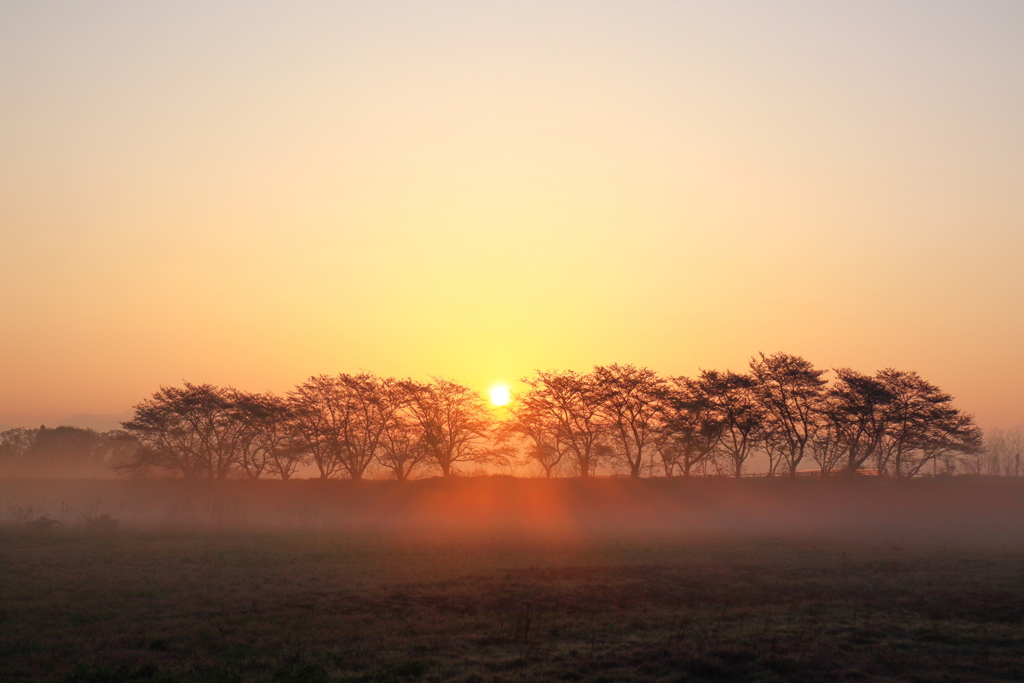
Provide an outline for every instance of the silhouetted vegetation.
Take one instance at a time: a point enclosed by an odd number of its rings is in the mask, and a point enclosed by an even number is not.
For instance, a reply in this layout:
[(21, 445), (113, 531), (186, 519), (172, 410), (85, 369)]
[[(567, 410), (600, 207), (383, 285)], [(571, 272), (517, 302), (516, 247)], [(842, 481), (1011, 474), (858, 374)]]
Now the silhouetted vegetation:
[(132, 459), (118, 467), (131, 475), (222, 479), (234, 476), (290, 478), (304, 467), (314, 467), (319, 477), (361, 479), (375, 471), (401, 480), (433, 473), (448, 477), (471, 464), (510, 468), (527, 463), (538, 475), (589, 477), (599, 473), (619, 473), (630, 476), (744, 475), (754, 455), (765, 454), (768, 475), (795, 475), (814, 463), (819, 474), (877, 473), (900, 478), (928, 473), (978, 472), (984, 437), (972, 418), (952, 405), (952, 397), (913, 372), (886, 369), (870, 376), (845, 368), (836, 369), (830, 383), (826, 371), (799, 357), (780, 353), (753, 358), (748, 373), (704, 371), (697, 377), (662, 377), (650, 369), (618, 364), (595, 367), (592, 372), (540, 371), (522, 380), (525, 387), (499, 415), (472, 389), (443, 378), (424, 383), (363, 374), (313, 377), (284, 397), (205, 385), (163, 388), (138, 406), (123, 430), (138, 443)]
[(112, 477), (112, 468), (129, 461), (135, 456), (135, 443), (133, 438), (123, 432), (117, 431), (102, 433), (89, 429), (63, 426), (52, 428), (42, 426), (37, 429), (12, 429), (0, 432), (0, 474), (21, 477)]
[(206, 384), (164, 387), (138, 405), (123, 430), (104, 434), (70, 427), (0, 432), (0, 473), (16, 476), (105, 476), (113, 469), (131, 477), (170, 476), (192, 479), (267, 478), (290, 479), (297, 475), (355, 479), (385, 476), (401, 480), (434, 474), (445, 476), (470, 472), (469, 467), (547, 477), (616, 474), (628, 476), (745, 476), (753, 459), (768, 463), (760, 473), (772, 475), (872, 473), (900, 478), (943, 473), (1020, 475), (1020, 433), (995, 431), (987, 443), (972, 418), (955, 407), (951, 396), (913, 372), (886, 369), (869, 376), (845, 367), (830, 373), (799, 357), (780, 353), (754, 357), (747, 373), (707, 370), (694, 377), (664, 377), (649, 369), (617, 364), (595, 367), (591, 372), (539, 371), (521, 380), (524, 387), (506, 408), (494, 409), (473, 389), (446, 379), (418, 382), (363, 373), (312, 377), (284, 396), (260, 394)]
[(466, 387), (441, 378), (427, 384), (363, 374), (312, 377), (284, 398), (206, 385), (185, 384), (182, 388), (164, 388), (136, 407), (133, 419), (124, 423), (124, 430), (139, 443), (133, 459), (119, 467), (131, 475), (169, 474), (186, 478), (224, 479), (237, 474), (253, 478), (269, 475), (288, 480), (301, 465), (314, 465), (321, 478), (362, 479), (369, 468), (375, 465), (404, 480), (418, 471), (438, 471), (448, 477), (459, 464), (490, 461), (500, 456), (486, 444), (493, 420), (480, 395)]

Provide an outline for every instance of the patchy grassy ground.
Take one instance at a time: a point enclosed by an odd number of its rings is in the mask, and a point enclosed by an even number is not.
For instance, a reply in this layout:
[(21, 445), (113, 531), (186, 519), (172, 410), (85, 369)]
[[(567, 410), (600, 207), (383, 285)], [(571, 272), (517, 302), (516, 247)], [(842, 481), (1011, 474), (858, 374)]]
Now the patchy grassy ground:
[(475, 537), (412, 539), (339, 532), (258, 534), (10, 529), (0, 534), (0, 678), (4, 681), (575, 681), (823, 681), (846, 680), (970, 681), (1024, 680), (1024, 544), (989, 545), (772, 539), (618, 541)]

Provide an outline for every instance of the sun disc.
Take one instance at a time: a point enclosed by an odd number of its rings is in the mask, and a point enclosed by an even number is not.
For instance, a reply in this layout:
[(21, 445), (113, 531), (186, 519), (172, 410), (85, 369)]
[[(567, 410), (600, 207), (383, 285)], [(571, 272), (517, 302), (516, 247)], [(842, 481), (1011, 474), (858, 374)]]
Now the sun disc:
[(496, 406), (503, 406), (509, 403), (511, 396), (510, 388), (505, 385), (495, 385), (490, 389), (489, 394), (491, 403)]

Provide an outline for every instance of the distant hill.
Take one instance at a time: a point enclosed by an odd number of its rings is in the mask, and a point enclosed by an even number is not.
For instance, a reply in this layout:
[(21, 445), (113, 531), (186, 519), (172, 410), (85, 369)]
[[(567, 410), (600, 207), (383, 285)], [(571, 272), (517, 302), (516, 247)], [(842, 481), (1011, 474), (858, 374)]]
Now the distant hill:
[(104, 432), (121, 428), (121, 422), (128, 420), (132, 417), (133, 411), (129, 409), (123, 412), (113, 415), (100, 415), (81, 413), (73, 415), (60, 421), (58, 426), (67, 426), (92, 429), (100, 432)]

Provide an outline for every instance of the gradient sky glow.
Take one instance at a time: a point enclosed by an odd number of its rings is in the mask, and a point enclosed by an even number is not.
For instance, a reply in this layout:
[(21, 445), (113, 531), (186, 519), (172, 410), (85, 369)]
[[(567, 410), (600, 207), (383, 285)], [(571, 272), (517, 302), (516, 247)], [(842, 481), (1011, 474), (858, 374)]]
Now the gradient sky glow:
[(36, 425), (79, 412), (119, 413), (163, 385), (187, 380), (282, 392), (311, 374), (364, 370), (399, 376), (445, 375), (483, 389), (540, 370), (629, 361), (678, 375), (704, 368), (741, 369), (758, 350), (796, 352), (825, 367), (915, 369), (950, 392), (988, 428), (1024, 423), (1024, 2), (219, 2), (167, 2), (0, 2), (0, 425)]

